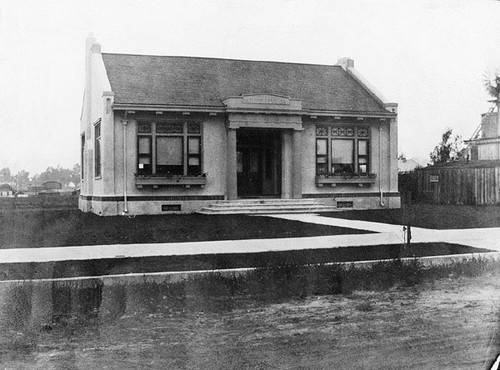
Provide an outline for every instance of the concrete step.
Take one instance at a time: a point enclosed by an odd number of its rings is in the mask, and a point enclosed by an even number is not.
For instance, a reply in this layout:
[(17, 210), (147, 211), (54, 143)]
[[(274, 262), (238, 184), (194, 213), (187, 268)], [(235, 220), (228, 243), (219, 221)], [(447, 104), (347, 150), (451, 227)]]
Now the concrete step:
[(270, 198), (238, 198), (240, 199), (230, 200), (220, 200), (216, 202), (219, 203), (243, 203), (262, 202), (266, 203), (281, 202), (285, 203), (286, 202), (308, 202), (312, 200), (306, 198), (302, 199), (296, 199)]
[(256, 209), (248, 210), (250, 209), (242, 210), (232, 210), (216, 211), (211, 209), (205, 208), (198, 212), (200, 214), (210, 215), (225, 214), (290, 214), (311, 213), (332, 212), (336, 212), (340, 210), (332, 207), (324, 207), (326, 208), (310, 209), (294, 209), (282, 210), (274, 209), (276, 210), (268, 209)]
[(240, 200), (224, 201), (219, 201), (203, 208), (199, 213), (202, 214), (266, 214), (289, 213), (313, 213), (338, 211), (336, 207), (326, 206), (313, 200), (289, 199), (238, 199)]
[(245, 203), (224, 204), (220, 204), (216, 203), (210, 205), (211, 208), (224, 209), (232, 208), (237, 207), (254, 208), (263, 207), (313, 207), (319, 205), (323, 205), (314, 202), (304, 203), (293, 202), (281, 203), (276, 203), (271, 204), (255, 203), (243, 204)]

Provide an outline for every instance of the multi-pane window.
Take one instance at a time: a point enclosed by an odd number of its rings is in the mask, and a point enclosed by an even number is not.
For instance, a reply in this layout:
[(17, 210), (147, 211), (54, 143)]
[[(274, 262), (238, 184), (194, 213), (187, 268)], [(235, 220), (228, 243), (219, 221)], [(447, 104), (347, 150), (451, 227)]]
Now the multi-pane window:
[(190, 176), (201, 175), (201, 124), (192, 122), (138, 122), (138, 174), (171, 175)]
[(345, 126), (316, 126), (316, 171), (317, 175), (332, 174), (368, 174), (369, 170), (369, 131), (367, 127)]
[(101, 175), (101, 120), (98, 120), (96, 124), (94, 126), (94, 163), (95, 177), (100, 177)]

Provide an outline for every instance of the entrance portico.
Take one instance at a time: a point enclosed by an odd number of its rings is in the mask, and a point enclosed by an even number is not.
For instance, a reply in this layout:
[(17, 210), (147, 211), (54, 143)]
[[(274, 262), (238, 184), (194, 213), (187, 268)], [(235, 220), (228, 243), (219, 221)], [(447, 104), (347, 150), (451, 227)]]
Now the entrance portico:
[(302, 120), (300, 113), (302, 102), (285, 97), (267, 94), (252, 94), (229, 98), (224, 101), (228, 113), (227, 128), (227, 146), (226, 150), (227, 162), (227, 200), (233, 200), (243, 197), (257, 197), (268, 196), (286, 199), (302, 199), (302, 173), (301, 150)]

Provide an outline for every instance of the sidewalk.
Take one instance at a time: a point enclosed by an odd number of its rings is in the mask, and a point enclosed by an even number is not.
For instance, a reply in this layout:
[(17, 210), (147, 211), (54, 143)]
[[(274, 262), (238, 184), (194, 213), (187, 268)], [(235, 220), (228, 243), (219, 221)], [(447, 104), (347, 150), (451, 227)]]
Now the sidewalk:
[[(124, 244), (91, 246), (15, 249), (6, 249), (0, 250), (0, 263), (48, 262), (55, 261), (158, 256), (234, 253), (252, 253), (306, 249), (336, 248), (388, 244), (400, 244), (404, 242), (403, 225), (397, 225), (324, 217), (314, 214), (283, 214), (266, 216), (317, 224), (346, 227), (372, 231), (377, 233), (371, 234), (363, 234), (294, 238), (217, 241), (174, 243)], [(446, 242), (492, 249), (500, 252), (500, 228), (449, 230), (436, 230), (417, 228), (412, 228), (412, 243), (431, 242)]]
[[(439, 242), (444, 242), (460, 244), (473, 247), (478, 247), (491, 249), (500, 252), (500, 228), (451, 229), (441, 230), (411, 227), (412, 243)], [(403, 225), (396, 225), (336, 218), (325, 217), (315, 214), (290, 214), (286, 215), (270, 215), (269, 217), (281, 218), (285, 219), (324, 225), (346, 227), (371, 231), (383, 234), (387, 237), (387, 244), (391, 244), (390, 240), (397, 240), (397, 243), (404, 243), (404, 238)], [(375, 245), (375, 243), (364, 244), (367, 245)], [(388, 237), (392, 234), (392, 238)], [(368, 234), (367, 236), (374, 234)]]

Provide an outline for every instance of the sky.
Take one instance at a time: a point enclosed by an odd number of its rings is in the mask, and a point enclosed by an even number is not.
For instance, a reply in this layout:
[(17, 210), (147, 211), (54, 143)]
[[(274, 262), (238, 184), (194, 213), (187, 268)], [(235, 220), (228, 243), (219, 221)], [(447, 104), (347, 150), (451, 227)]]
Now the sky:
[(85, 39), (91, 31), (102, 46), (102, 52), (138, 54), (211, 57), (238, 59), (325, 64), (334, 65), (341, 56), (354, 59), (356, 69), (390, 101), (399, 103), (399, 152), (425, 163), (447, 127), (467, 140), (480, 123), (480, 115), (488, 110), (491, 104), (484, 88), (485, 75), (500, 71), (500, 0), (356, 0), (346, 1), (324, 0), (178, 0), (138, 0), (0, 0), (0, 168), (9, 167), (13, 174), (24, 169), (33, 174), (43, 172), (48, 166), (70, 168), (79, 161), (79, 123), (84, 86), (84, 59)]

